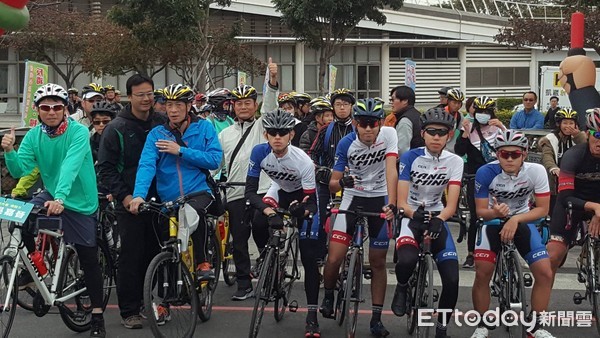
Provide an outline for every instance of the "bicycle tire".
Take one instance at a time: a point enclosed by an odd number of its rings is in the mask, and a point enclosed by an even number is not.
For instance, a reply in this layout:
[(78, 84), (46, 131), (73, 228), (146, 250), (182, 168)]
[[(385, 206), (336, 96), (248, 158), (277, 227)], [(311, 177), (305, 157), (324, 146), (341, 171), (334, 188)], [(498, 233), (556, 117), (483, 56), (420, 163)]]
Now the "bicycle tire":
[[(419, 313), (418, 309), (422, 308), (427, 309), (434, 309), (433, 278), (433, 259), (431, 255), (427, 254), (424, 258), (420, 278), (418, 282), (418, 289), (422, 290), (421, 294), (421, 298), (417, 298), (417, 300), (421, 299), (417, 308), (417, 312), (414, 316), (414, 320), (418, 320)], [(432, 331), (435, 332), (435, 330), (432, 330), (432, 326), (421, 326), (417, 325), (416, 330), (418, 338), (432, 337)]]
[[(17, 290), (18, 288), (16, 284), (17, 279), (15, 274), (15, 280), (12, 291), (11, 290), (12, 295), (8, 303), (8, 310), (5, 310), (4, 306), (0, 303), (0, 333), (3, 338), (8, 338), (13, 324), (17, 306)], [(3, 255), (0, 259), (0, 302), (4, 302), (6, 298), (14, 264), (14, 258), (9, 255)]]
[[(144, 294), (144, 305), (147, 310), (147, 314), (148, 322), (154, 337), (192, 337), (196, 327), (197, 320), (198, 298), (195, 285), (194, 280), (187, 267), (182, 261), (174, 258), (172, 252), (162, 252), (155, 256), (149, 265), (145, 275), (143, 292)], [(155, 312), (158, 305), (167, 306), (170, 312), (170, 322), (163, 326), (159, 326)], [(180, 308), (186, 312), (189, 308), (190, 313), (180, 318), (174, 319), (173, 313), (175, 308)], [(161, 332), (162, 328), (168, 329), (171, 328), (175, 329), (182, 328), (183, 332), (179, 332), (175, 335)], [(181, 274), (181, 280), (183, 287), (179, 291), (177, 276), (176, 272), (179, 270)], [(158, 289), (159, 286), (163, 286), (162, 290)], [(158, 287), (155, 294), (155, 286)], [(173, 276), (176, 280), (172, 280)]]
[(286, 252), (279, 260), (279, 267), (277, 271), (277, 275), (279, 279), (277, 285), (278, 289), (279, 289), (274, 301), (274, 317), (277, 322), (282, 320), (289, 302), (294, 282), (299, 278), (297, 265), (299, 246), (299, 238), (297, 232), (294, 232), (294, 235), (289, 240), (289, 245)]
[(362, 254), (358, 249), (354, 249), (350, 256), (348, 275), (349, 281), (346, 288), (344, 300), (346, 304), (345, 310), (346, 324), (346, 338), (354, 338), (356, 331), (358, 315), (358, 310), (361, 299), (362, 275)]
[(213, 304), (213, 296), (217, 286), (220, 274), (221, 256), (220, 249), (220, 244), (217, 238), (213, 232), (208, 241), (208, 245), (206, 249), (207, 253), (207, 261), (209, 261), (214, 269), (215, 280), (199, 282), (198, 291), (199, 301), (198, 314), (199, 318), (204, 322), (208, 321), (211, 317)]
[(275, 248), (271, 247), (269, 248), (261, 269), (255, 295), (255, 301), (251, 319), (249, 335), (250, 338), (256, 338), (259, 332), (262, 319), (264, 315), (264, 310), (271, 296), (274, 279), (274, 271), (276, 268)]
[[(92, 307), (87, 291), (80, 294), (63, 302), (63, 305), (58, 307), (61, 318), (67, 327), (73, 331), (78, 332), (86, 332), (90, 327)], [(57, 289), (57, 298), (76, 292), (85, 287), (83, 272), (81, 268), (77, 253), (73, 248), (67, 246), (65, 249), (64, 259), (59, 273)], [(68, 301), (73, 301), (75, 305), (67, 305)]]
[(347, 280), (348, 272), (348, 266), (347, 264), (348, 258), (347, 254), (342, 261), (342, 269), (338, 275), (337, 286), (338, 287), (336, 300), (335, 307), (336, 321), (339, 327), (344, 324), (346, 308), (346, 304), (344, 300)]
[(419, 260), (415, 269), (408, 282), (407, 295), (407, 328), (408, 334), (412, 335), (414, 333), (417, 323), (417, 309), (418, 289), (418, 278), (421, 264), (421, 260)]
[(228, 230), (228, 235), (227, 242), (225, 246), (225, 250), (222, 256), (223, 259), (222, 262), (223, 279), (228, 286), (234, 286), (237, 280), (235, 264), (233, 260), (233, 246), (232, 235)]
[[(33, 298), (37, 292), (37, 288), (34, 284), (23, 288), (25, 289), (18, 290), (18, 286), (16, 287), (18, 291), (17, 304), (25, 310), (29, 311), (33, 311)], [(29, 273), (25, 267), (21, 264), (20, 269), (21, 271), (16, 275), (19, 276), (23, 273)]]
[[(507, 288), (508, 296), (507, 298), (509, 309), (512, 309), (511, 303), (520, 303), (521, 311), (525, 315), (527, 315), (527, 299), (524, 286), (522, 269), (517, 251), (510, 251), (510, 256), (506, 265), (509, 270), (509, 276)], [(519, 337), (526, 338), (528, 337), (526, 327), (522, 324), (517, 326), (506, 326), (506, 330), (509, 334), (509, 337)]]
[[(600, 313), (600, 288), (598, 274), (600, 270), (600, 259), (599, 261), (600, 248), (598, 248), (598, 244), (594, 240), (591, 250), (594, 254), (589, 255), (588, 261), (593, 258), (593, 269), (589, 269), (588, 280), (593, 281), (593, 285), (589, 286), (588, 287), (591, 292), (591, 296), (590, 300), (592, 304), (592, 313), (594, 318), (598, 318), (598, 313)], [(598, 332), (600, 335), (600, 322), (596, 319), (595, 325)]]

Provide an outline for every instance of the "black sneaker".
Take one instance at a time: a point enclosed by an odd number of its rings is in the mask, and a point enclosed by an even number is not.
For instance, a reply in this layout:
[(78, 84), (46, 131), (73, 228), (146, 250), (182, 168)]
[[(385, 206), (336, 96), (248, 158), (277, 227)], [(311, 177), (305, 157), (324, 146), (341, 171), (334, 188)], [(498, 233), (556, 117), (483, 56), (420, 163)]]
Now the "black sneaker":
[(103, 338), (106, 336), (105, 326), (104, 324), (104, 320), (102, 317), (98, 318), (95, 318), (93, 314), (92, 317), (90, 324), (91, 327), (90, 332), (90, 337)]
[(321, 314), (322, 314), (324, 318), (335, 319), (334, 310), (334, 302), (333, 297), (327, 297), (327, 296), (323, 298), (323, 300), (321, 306), (319, 310)]
[(370, 331), (373, 336), (378, 337), (387, 337), (390, 333), (385, 327), (382, 323), (383, 322), (379, 321), (375, 323), (371, 323), (370, 327)]
[(406, 314), (406, 302), (407, 290), (407, 286), (402, 286), (399, 284), (397, 284), (394, 295), (391, 305), (391, 309), (393, 313), (397, 316), (401, 317)]
[(238, 301), (245, 300), (254, 296), (253, 288), (251, 287), (249, 287), (245, 289), (238, 289), (234, 294), (231, 299), (235, 301)]
[(33, 278), (29, 272), (25, 269), (20, 272), (20, 273), (17, 281), (19, 290), (23, 290), (34, 285), (35, 284)]
[(321, 338), (320, 333), (319, 324), (316, 322), (308, 322), (306, 323), (305, 332), (305, 337), (308, 338)]
[(473, 268), (474, 266), (474, 256), (472, 255), (468, 255), (465, 260), (463, 264), (463, 268)]

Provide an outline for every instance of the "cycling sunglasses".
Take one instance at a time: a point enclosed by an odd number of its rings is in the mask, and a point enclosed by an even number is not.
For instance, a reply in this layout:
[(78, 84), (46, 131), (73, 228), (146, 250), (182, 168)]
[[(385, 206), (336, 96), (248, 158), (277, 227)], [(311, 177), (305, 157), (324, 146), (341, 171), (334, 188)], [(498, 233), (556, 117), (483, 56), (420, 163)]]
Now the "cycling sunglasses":
[(365, 118), (357, 118), (356, 120), (358, 124), (361, 128), (368, 128), (366, 127), (374, 128), (380, 126), (381, 122), (379, 119)]
[(428, 134), (432, 136), (445, 136), (449, 134), (449, 129), (441, 128), (426, 128), (424, 131)]
[(596, 131), (591, 129), (589, 129), (589, 134), (595, 138), (598, 139), (600, 139), (600, 131)]
[(513, 159), (517, 159), (523, 156), (524, 152), (522, 150), (508, 151), (504, 150), (500, 150), (497, 153), (501, 158), (506, 159), (512, 158)]
[(65, 106), (64, 104), (42, 104), (38, 106), (40, 110), (46, 112), (53, 110), (57, 112), (63, 111), (63, 110)]
[(278, 135), (282, 137), (283, 137), (289, 134), (292, 131), (289, 129), (267, 129), (267, 134), (274, 137)]

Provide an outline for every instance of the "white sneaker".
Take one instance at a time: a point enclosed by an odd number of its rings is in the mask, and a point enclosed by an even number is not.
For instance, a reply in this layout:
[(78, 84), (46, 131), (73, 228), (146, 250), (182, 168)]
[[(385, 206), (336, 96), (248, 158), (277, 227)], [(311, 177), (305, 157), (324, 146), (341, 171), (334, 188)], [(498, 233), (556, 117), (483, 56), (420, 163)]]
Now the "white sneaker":
[(533, 335), (529, 334), (529, 337), (536, 338), (557, 338), (547, 331), (543, 329), (538, 329)]
[(471, 337), (472, 338), (487, 338), (488, 336), (488, 329), (483, 327), (478, 327), (475, 331)]

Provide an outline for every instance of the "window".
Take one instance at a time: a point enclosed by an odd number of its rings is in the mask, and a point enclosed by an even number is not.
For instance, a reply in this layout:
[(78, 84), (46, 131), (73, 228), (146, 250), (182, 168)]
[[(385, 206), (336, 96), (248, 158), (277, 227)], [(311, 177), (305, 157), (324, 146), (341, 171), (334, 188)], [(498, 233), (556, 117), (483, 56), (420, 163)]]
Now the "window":
[(529, 86), (529, 67), (473, 67), (467, 69), (466, 79), (468, 87), (499, 87), (522, 86)]
[(405, 59), (409, 58), (417, 60), (419, 59), (434, 60), (441, 60), (458, 59), (458, 47), (390, 47), (389, 55), (391, 60)]
[(8, 92), (8, 69), (9, 65), (5, 64), (0, 64), (0, 94), (7, 94)]
[(432, 47), (425, 47), (424, 50), (424, 59), (436, 59), (436, 49)]

